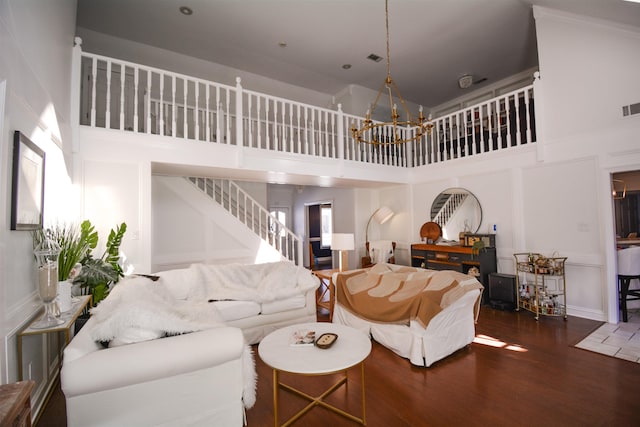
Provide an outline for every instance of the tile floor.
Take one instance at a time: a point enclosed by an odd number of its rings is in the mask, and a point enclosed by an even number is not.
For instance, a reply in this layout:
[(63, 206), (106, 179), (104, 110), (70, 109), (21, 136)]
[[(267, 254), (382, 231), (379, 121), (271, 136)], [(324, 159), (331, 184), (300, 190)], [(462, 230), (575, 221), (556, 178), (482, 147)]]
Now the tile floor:
[(621, 322), (617, 324), (606, 323), (600, 327), (576, 345), (579, 348), (638, 363), (640, 363), (640, 309), (633, 309), (628, 311), (628, 323)]

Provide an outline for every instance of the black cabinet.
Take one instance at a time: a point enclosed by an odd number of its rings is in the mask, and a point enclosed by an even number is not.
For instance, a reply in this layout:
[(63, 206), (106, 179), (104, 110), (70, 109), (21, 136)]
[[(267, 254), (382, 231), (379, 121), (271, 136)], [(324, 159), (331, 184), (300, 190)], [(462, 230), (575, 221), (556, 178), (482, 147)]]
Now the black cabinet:
[(412, 266), (436, 270), (451, 270), (458, 271), (463, 273), (476, 275), (478, 279), (485, 287), (485, 291), (483, 294), (483, 303), (488, 303), (488, 293), (486, 292), (489, 282), (489, 274), (497, 271), (496, 250), (494, 247), (485, 247), (474, 254), (472, 247), (424, 244), (411, 244), (411, 258)]
[(495, 273), (490, 273), (488, 281), (488, 287), (485, 291), (488, 295), (488, 299), (489, 303), (492, 307), (504, 310), (515, 310), (517, 306), (517, 300), (516, 289), (517, 291), (516, 278), (514, 275)]

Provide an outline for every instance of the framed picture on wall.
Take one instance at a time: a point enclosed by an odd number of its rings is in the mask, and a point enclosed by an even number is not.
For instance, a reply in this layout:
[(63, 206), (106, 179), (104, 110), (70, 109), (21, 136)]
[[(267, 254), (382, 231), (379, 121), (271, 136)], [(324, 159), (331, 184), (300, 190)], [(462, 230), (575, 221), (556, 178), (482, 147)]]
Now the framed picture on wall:
[(11, 230), (28, 230), (41, 229), (43, 225), (44, 183), (45, 154), (42, 150), (19, 131), (14, 132), (13, 155), (12, 188), (11, 217)]

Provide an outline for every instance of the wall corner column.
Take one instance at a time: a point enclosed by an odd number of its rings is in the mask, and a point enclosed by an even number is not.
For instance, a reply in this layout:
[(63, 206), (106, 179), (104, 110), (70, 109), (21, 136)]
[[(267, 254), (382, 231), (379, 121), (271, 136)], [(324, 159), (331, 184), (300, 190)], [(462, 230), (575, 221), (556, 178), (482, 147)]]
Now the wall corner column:
[(71, 134), (72, 138), (71, 145), (72, 152), (75, 153), (79, 151), (79, 137), (80, 115), (81, 91), (81, 83), (82, 43), (82, 39), (79, 37), (75, 37), (74, 41), (74, 45), (72, 53), (71, 73), (70, 92), (70, 116)]
[(533, 89), (535, 102), (534, 105), (534, 112), (536, 120), (536, 152), (538, 161), (545, 161), (545, 143), (546, 139), (545, 135), (544, 110), (544, 84), (541, 80), (539, 70), (534, 73)]

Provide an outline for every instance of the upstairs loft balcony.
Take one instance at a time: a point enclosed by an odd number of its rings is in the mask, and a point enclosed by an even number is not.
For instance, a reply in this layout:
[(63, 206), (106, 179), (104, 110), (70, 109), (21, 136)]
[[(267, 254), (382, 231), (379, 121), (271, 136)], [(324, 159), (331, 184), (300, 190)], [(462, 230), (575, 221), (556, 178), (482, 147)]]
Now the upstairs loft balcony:
[[(243, 88), (238, 77), (235, 87), (129, 62), (83, 52), (78, 44), (74, 50), (74, 65), (80, 69), (79, 88), (79, 124), (83, 126), (162, 136), (208, 143), (247, 147), (285, 153), (295, 156), (312, 156), (329, 160), (342, 160), (404, 168), (419, 167), (465, 157), (484, 155), (536, 142), (533, 84), (434, 119), (432, 132), (411, 143), (377, 146), (356, 142), (351, 135), (352, 126), (361, 127), (364, 118), (342, 112), (339, 105), (336, 111), (264, 94)], [(386, 127), (375, 136), (380, 139), (391, 141), (392, 130)], [(401, 132), (411, 135), (413, 130), (408, 128)]]

